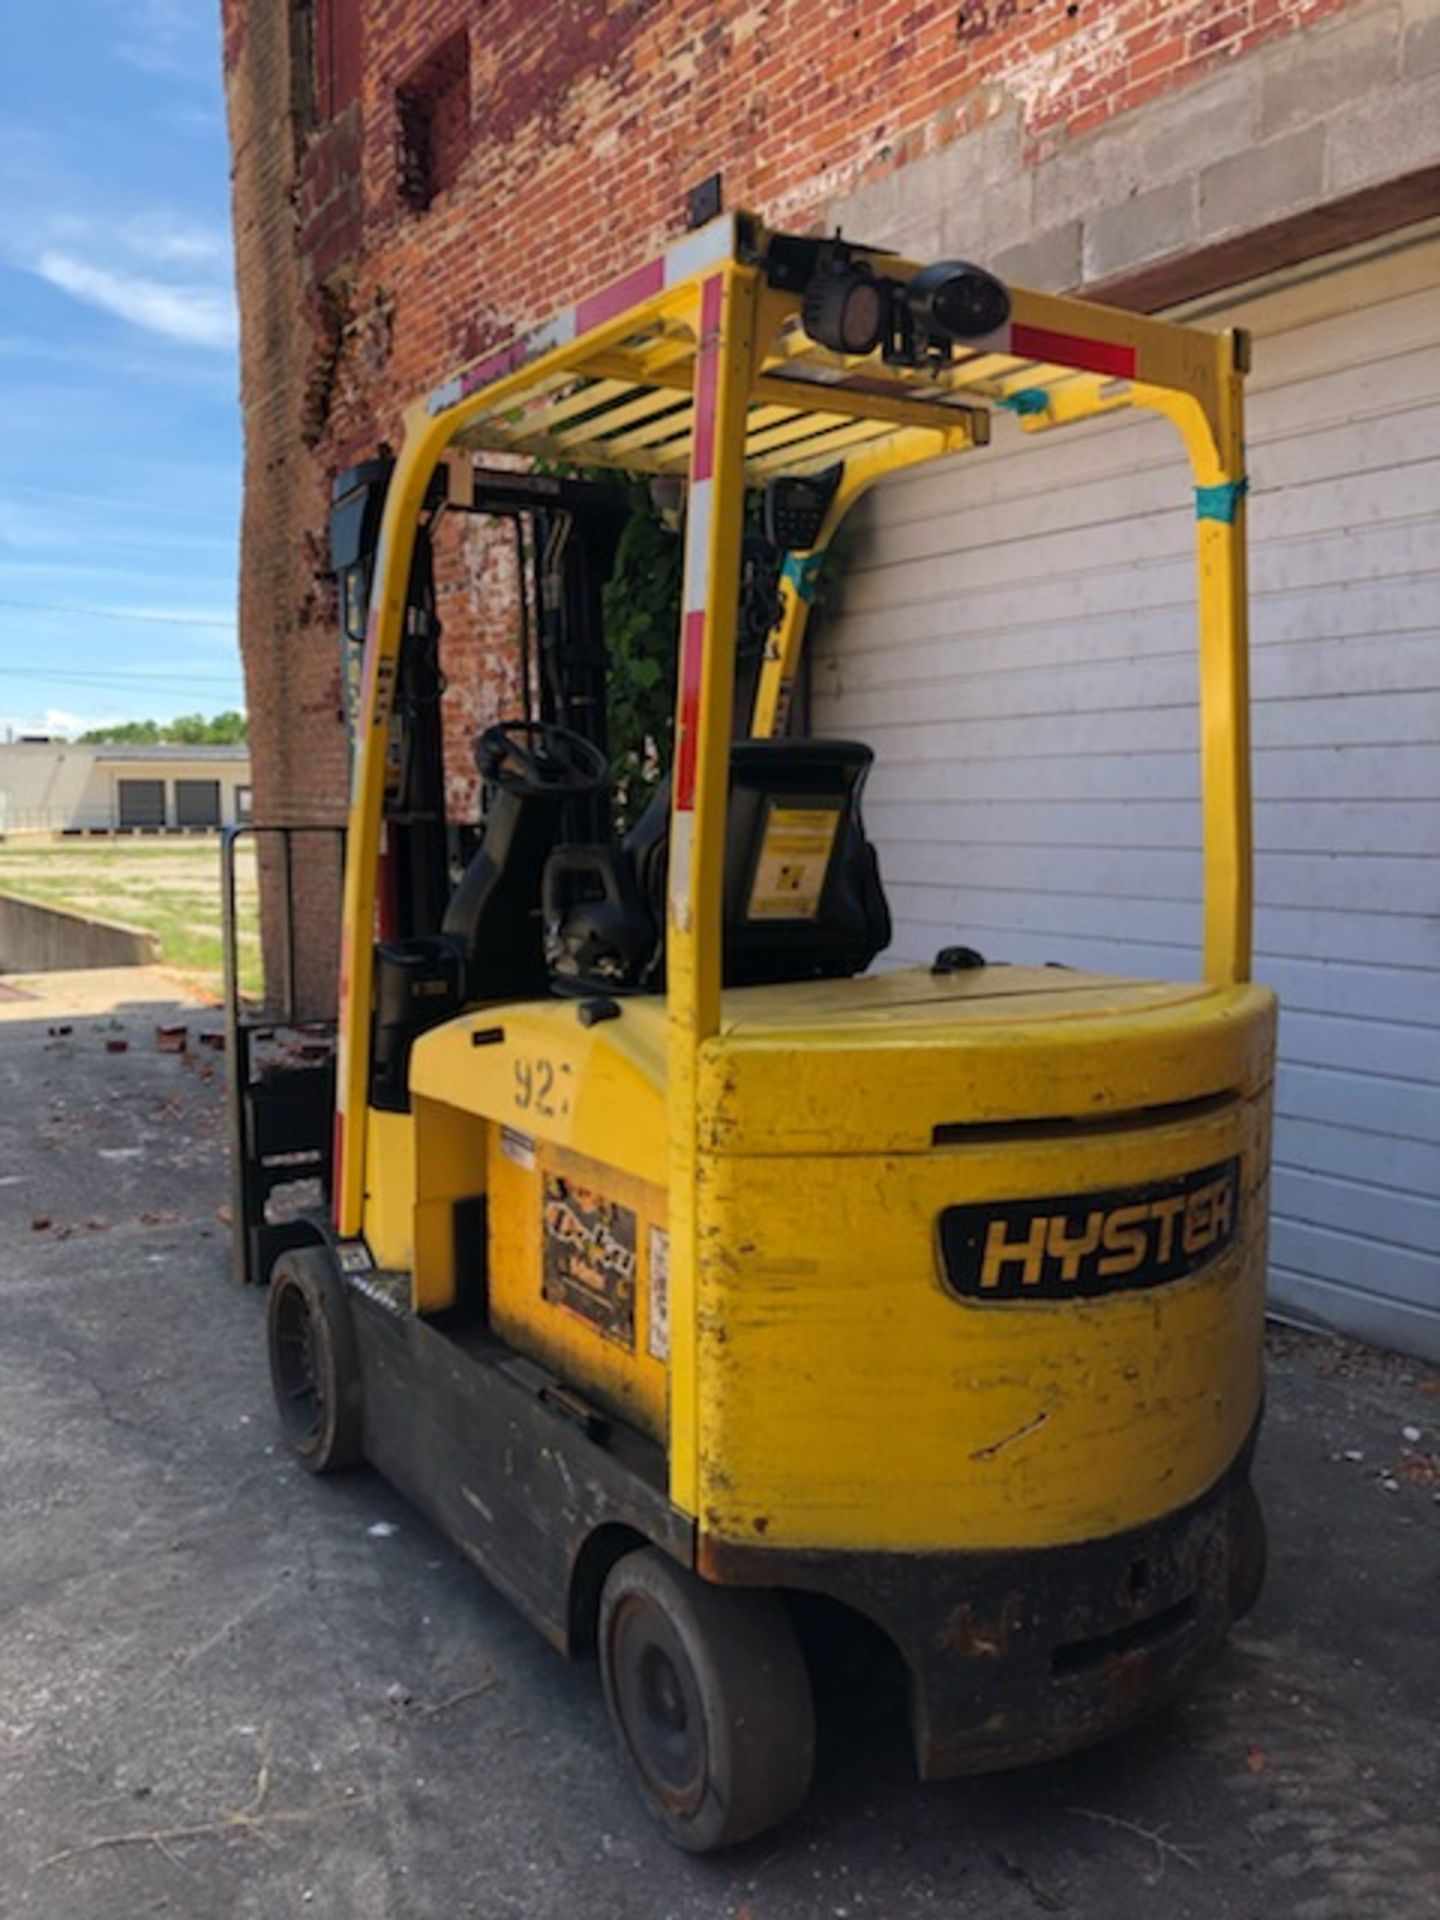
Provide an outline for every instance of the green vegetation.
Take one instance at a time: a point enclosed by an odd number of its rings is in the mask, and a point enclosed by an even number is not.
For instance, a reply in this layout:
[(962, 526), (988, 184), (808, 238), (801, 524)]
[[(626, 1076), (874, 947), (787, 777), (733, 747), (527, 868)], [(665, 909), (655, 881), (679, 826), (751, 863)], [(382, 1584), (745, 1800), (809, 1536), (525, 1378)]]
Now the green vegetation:
[(603, 589), (604, 638), (608, 655), (608, 722), (618, 825), (629, 826), (638, 817), (671, 757), (675, 667), (683, 566), (683, 540), (663, 524), (643, 486), (635, 490), (634, 509), (620, 536), (611, 577)]
[(79, 736), (80, 744), (129, 744), (138, 745), (179, 744), (196, 746), (244, 744), (248, 738), (248, 721), (242, 712), (228, 710), (208, 718), (200, 714), (182, 715), (168, 721), (147, 720), (115, 723), (88, 731)]
[[(196, 843), (135, 840), (114, 842), (76, 841), (0, 843), (0, 889), (36, 902), (126, 924), (157, 936), (163, 963), (193, 978), (197, 984), (219, 994), (222, 979), (220, 852), (214, 840)], [(253, 842), (242, 842), (237, 870), (237, 904), (240, 922), (239, 952), (242, 986), (248, 994), (262, 991), (257, 888)]]
[[(635, 822), (671, 760), (685, 542), (656, 509), (646, 485), (633, 488), (631, 516), (621, 532), (611, 576), (603, 591), (604, 636), (608, 657), (608, 724), (617, 826), (622, 830)], [(748, 493), (741, 575), (736, 693), (738, 730), (745, 731), (767, 636), (780, 619), (779, 570), (783, 556), (763, 539), (760, 491)], [(807, 639), (813, 646), (846, 561), (843, 534), (826, 550), (813, 580)]]

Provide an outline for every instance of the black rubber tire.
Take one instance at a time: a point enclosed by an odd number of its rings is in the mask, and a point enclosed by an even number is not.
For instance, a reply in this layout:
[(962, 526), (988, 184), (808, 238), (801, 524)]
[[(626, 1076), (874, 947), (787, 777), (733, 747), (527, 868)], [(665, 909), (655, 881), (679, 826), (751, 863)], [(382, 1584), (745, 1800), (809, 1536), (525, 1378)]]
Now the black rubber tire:
[(610, 1571), (602, 1591), (598, 1637), (602, 1677), (609, 1714), (645, 1806), (673, 1844), (698, 1854), (737, 1844), (776, 1825), (799, 1808), (811, 1788), (815, 1747), (814, 1707), (805, 1659), (784, 1606), (775, 1594), (711, 1586), (651, 1547), (625, 1554)]
[(268, 1344), (272, 1385), (284, 1435), (292, 1451), (310, 1471), (319, 1475), (351, 1467), (362, 1459), (362, 1414), (361, 1381), (348, 1297), (326, 1249), (306, 1247), (281, 1254), (271, 1273), (268, 1309)]

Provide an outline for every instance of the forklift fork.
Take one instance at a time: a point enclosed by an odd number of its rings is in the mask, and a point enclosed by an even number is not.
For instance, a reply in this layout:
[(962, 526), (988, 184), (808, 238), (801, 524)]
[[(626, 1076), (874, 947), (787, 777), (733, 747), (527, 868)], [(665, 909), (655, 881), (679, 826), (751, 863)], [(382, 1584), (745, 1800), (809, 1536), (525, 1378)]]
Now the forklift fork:
[[(328, 1212), (333, 1172), (336, 1014), (302, 1019), (296, 988), (294, 920), (295, 842), (302, 836), (334, 847), (338, 873), (343, 863), (345, 829), (333, 826), (240, 824), (222, 834), (222, 917), (225, 1047), (232, 1229), (232, 1278), (241, 1286), (265, 1282), (276, 1257), (288, 1248), (314, 1242), (318, 1236), (311, 1208), (283, 1218), (274, 1217), (271, 1203), (279, 1188), (316, 1181), (324, 1209)], [(246, 1002), (240, 982), (237, 848), (247, 839), (256, 844), (258, 865), (272, 849), (275, 858), (267, 873), (278, 881), (280, 984), (272, 1001), (268, 979), (259, 1006)]]

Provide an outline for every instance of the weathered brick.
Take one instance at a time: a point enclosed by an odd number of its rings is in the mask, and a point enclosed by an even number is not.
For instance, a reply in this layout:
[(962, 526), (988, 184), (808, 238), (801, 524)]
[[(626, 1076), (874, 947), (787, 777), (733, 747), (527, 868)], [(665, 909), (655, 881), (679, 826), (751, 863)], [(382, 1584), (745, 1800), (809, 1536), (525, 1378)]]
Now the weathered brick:
[[(717, 0), (703, 9), (679, 0), (488, 0), (368, 0), (357, 99), (327, 126), (312, 126), (293, 64), (289, 0), (222, 0), (226, 85), (233, 157), (247, 474), (240, 601), (260, 817), (343, 818), (346, 770), (325, 521), (332, 475), (400, 435), (402, 407), (465, 360), (656, 251), (682, 227), (686, 189), (720, 168), (728, 202), (802, 229), (832, 223), (918, 253), (976, 252), (1019, 281), (1059, 287), (1191, 244), (1190, 176), (1204, 167), (1201, 229), (1250, 220), (1315, 183), (1312, 149), (1288, 144), (1292, 116), (1327, 112), (1365, 76), (1403, 58), (1418, 126), (1422, 81), (1440, 60), (1431, 1), (1402, 0), (1085, 0), (1079, 9), (930, 0)], [(446, 746), (456, 806), (470, 795), (469, 735), (513, 695), (514, 577), (506, 548), (475, 532), (442, 545), (445, 647), (453, 688)], [(395, 92), (469, 28), (469, 149), (446, 157), (454, 179), (420, 214), (397, 194)], [(309, 887), (300, 959), (323, 985), (334, 956), (334, 887)], [(1370, 125), (1335, 132), (1330, 180), (1369, 180), (1385, 163)], [(1252, 153), (1264, 67), (1267, 127), (1286, 136)]]

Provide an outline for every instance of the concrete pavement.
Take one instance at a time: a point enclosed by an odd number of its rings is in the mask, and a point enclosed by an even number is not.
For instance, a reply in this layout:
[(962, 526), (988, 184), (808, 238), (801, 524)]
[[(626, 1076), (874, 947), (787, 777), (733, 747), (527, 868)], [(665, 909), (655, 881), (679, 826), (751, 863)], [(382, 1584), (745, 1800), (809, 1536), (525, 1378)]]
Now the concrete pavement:
[(730, 1857), (698, 1862), (675, 1854), (652, 1832), (619, 1773), (592, 1669), (568, 1667), (374, 1475), (314, 1482), (278, 1446), (263, 1354), (263, 1298), (234, 1291), (226, 1278), (220, 1056), (157, 1051), (156, 1021), (218, 1026), (204, 1009), (170, 1010), (174, 982), (142, 970), (44, 983), (45, 998), (0, 1005), (0, 1916), (28, 1920), (269, 1920), (296, 1914), (347, 1920), (819, 1920), (1096, 1916), (1094, 1920), (1415, 1920), (1440, 1910), (1436, 1705), (1440, 1698), (1439, 1380), (1420, 1366), (1302, 1336), (1277, 1337), (1259, 1476), (1272, 1528), (1272, 1578), (1258, 1610), (1190, 1700), (1125, 1739), (1067, 1762), (988, 1780), (919, 1788), (886, 1697), (830, 1671), (814, 1801), (789, 1828)]

